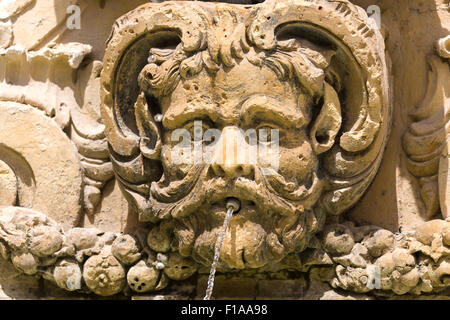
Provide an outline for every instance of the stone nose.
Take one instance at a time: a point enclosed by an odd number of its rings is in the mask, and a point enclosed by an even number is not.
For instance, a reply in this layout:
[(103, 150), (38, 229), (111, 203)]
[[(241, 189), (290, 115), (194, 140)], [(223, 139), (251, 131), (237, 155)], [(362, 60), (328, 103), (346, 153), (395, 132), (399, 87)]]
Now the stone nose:
[(237, 127), (225, 127), (217, 144), (215, 149), (214, 156), (211, 166), (214, 172), (218, 176), (225, 176), (229, 178), (236, 178), (240, 176), (251, 176), (254, 172), (254, 161), (250, 161), (257, 155), (252, 153), (256, 151), (249, 146), (245, 140), (245, 138), (242, 133)]
[(234, 164), (224, 163), (225, 164), (212, 163), (212, 168), (214, 172), (217, 176), (225, 176), (229, 178), (236, 178), (240, 176), (248, 176), (252, 174), (253, 172), (253, 167), (249, 165), (245, 164), (240, 164), (232, 163)]

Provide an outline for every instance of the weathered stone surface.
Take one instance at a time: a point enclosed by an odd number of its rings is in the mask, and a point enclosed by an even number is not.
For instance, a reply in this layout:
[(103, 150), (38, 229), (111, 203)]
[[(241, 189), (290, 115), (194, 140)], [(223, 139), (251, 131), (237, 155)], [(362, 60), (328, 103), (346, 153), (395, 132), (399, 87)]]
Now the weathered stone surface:
[(441, 156), (439, 166), (438, 179), (440, 208), (444, 219), (450, 218), (450, 195), (449, 197), (450, 183), (450, 154), (449, 149), (450, 151), (449, 143), (443, 150)]
[[(404, 149), (408, 156), (407, 168), (418, 179), (421, 189), (421, 197), (425, 205), (426, 210), (424, 214), (426, 220), (430, 220), (439, 210), (444, 219), (448, 217), (448, 185), (449, 177), (448, 173), (449, 163), (448, 159), (449, 129), (449, 120), (450, 108), (448, 91), (450, 75), (450, 69), (447, 61), (443, 61), (436, 56), (431, 56), (428, 61), (432, 69), (429, 73), (427, 91), (421, 104), (412, 115), (417, 121), (411, 125), (403, 140)], [(437, 55), (445, 59), (450, 58), (450, 44), (449, 35), (436, 42)]]
[[(366, 236), (361, 244), (356, 244), (355, 248), (349, 256), (332, 257), (333, 261), (338, 264), (335, 269), (336, 275), (329, 282), (335, 288), (341, 288), (359, 293), (365, 293), (375, 290), (381, 290), (385, 293), (390, 291), (397, 295), (403, 295), (409, 293), (420, 294), (440, 291), (448, 286), (447, 278), (450, 272), (447, 260), (450, 255), (450, 250), (443, 240), (446, 236), (448, 222), (440, 220), (426, 222), (412, 234), (408, 236), (400, 234), (394, 238), (386, 231), (377, 231)], [(389, 239), (385, 246), (379, 247), (381, 238)], [(357, 256), (362, 262), (352, 264), (352, 259)], [(366, 252), (362, 247), (366, 247)], [(383, 251), (373, 249), (382, 249)]]
[(138, 261), (141, 256), (139, 252), (139, 249), (135, 239), (129, 235), (121, 235), (115, 239), (112, 245), (112, 254), (122, 263), (126, 265), (130, 265)]
[(391, 248), (394, 242), (394, 235), (390, 231), (384, 230), (379, 230), (374, 233), (374, 235), (365, 241), (364, 244), (367, 249), (369, 254), (374, 257), (378, 257), (382, 255)]
[(29, 106), (11, 102), (0, 102), (0, 157), (3, 161), (7, 161), (12, 166), (20, 183), (22, 193), (18, 193), (18, 205), (29, 207), (46, 213), (67, 229), (76, 225), (80, 219), (80, 198), (82, 182), (81, 170), (76, 149), (52, 119), (46, 117), (44, 113)]
[(30, 238), (29, 249), (32, 254), (41, 257), (49, 256), (60, 250), (63, 244), (63, 240), (62, 236), (57, 228), (53, 227), (43, 226), (39, 226), (32, 229), (30, 234)]
[(36, 274), (38, 265), (38, 262), (36, 257), (29, 253), (26, 253), (14, 252), (11, 257), (12, 262), (15, 267), (24, 273), (28, 275), (32, 275)]
[(56, 264), (53, 272), (53, 276), (56, 283), (60, 288), (70, 291), (73, 291), (81, 289), (82, 275), (81, 270), (79, 265), (76, 261), (67, 259), (63, 259)]
[(0, 22), (0, 49), (3, 48), (5, 48), (11, 45), (13, 38), (11, 22), (7, 21), (9, 22)]
[(135, 227), (137, 220), (132, 218), (136, 215), (130, 210), (127, 202), (119, 188), (118, 182), (113, 178), (111, 181), (107, 182), (101, 193), (101, 199), (100, 201), (101, 205), (96, 207), (93, 214), (89, 215), (85, 214), (83, 226), (87, 229), (91, 227), (110, 232), (127, 232)]
[(2, 190), (0, 193), (0, 205), (9, 206), (15, 205), (17, 198), (17, 179), (15, 173), (9, 165), (4, 162), (0, 160), (0, 190)]
[[(323, 227), (326, 215), (340, 215), (361, 197), (376, 173), (386, 141), (390, 107), (384, 49), (380, 34), (373, 24), (353, 5), (346, 6), (351, 17), (343, 17), (333, 4), (324, 1), (319, 4), (305, 1), (289, 2), (268, 1), (248, 8), (199, 2), (147, 4), (119, 19), (107, 46), (101, 78), (101, 107), (106, 137), (112, 148), (112, 161), (131, 206), (137, 209), (140, 221), (166, 224), (154, 226), (148, 239), (151, 249), (162, 252), (175, 250), (205, 266), (210, 265), (227, 198), (234, 197), (242, 204), (239, 214), (233, 216), (221, 250), (221, 268), (247, 269), (263, 267), (293, 252), (301, 252), (307, 248), (312, 236)], [(277, 156), (268, 156), (261, 148), (256, 162), (244, 161), (237, 152), (247, 150), (252, 144), (244, 141), (243, 146), (227, 148), (228, 143), (237, 143), (244, 129), (265, 129), (282, 131)], [(180, 129), (202, 136), (206, 131), (220, 133), (216, 143), (194, 155), (187, 156), (189, 147), (196, 149), (196, 138), (183, 147), (184, 157), (180, 152), (179, 137), (174, 140)], [(333, 31), (337, 38), (324, 34), (324, 42), (308, 37), (304, 31), (294, 30), (294, 21), (307, 21)], [(169, 46), (148, 43), (171, 37), (170, 33), (174, 28), (183, 30), (180, 42)], [(367, 81), (359, 81), (360, 71), (368, 75)], [(370, 33), (361, 35), (361, 25), (366, 25)], [(176, 241), (162, 233), (173, 231)], [(342, 159), (339, 152), (349, 152), (349, 158)], [(148, 37), (149, 41), (135, 42), (139, 37)], [(206, 116), (209, 121), (195, 128)], [(353, 92), (343, 99), (345, 89)], [(162, 28), (169, 30), (167, 34), (157, 32)], [(347, 247), (349, 253), (354, 243), (348, 242)], [(173, 227), (166, 228), (168, 220), (173, 222)], [(350, 51), (342, 51), (342, 46), (348, 46)], [(350, 177), (360, 176), (355, 182)], [(342, 30), (334, 30), (337, 24)]]
[(427, 222), (416, 228), (415, 235), (416, 239), (426, 245), (431, 245), (432, 241), (433, 241), (434, 235), (441, 233), (442, 229), (449, 224), (442, 220), (433, 220)]
[(142, 293), (154, 290), (158, 284), (160, 271), (154, 267), (148, 264), (144, 261), (140, 261), (128, 271), (127, 278), (128, 284), (131, 288), (134, 291)]
[(2, 1), (0, 4), (0, 19), (5, 19), (10, 18), (20, 13), (29, 5), (35, 1), (36, 0), (19, 0), (15, 1)]
[[(449, 107), (450, 12), (442, 0), (398, 2), (386, 0), (328, 1), (324, 0), (228, 1), (258, 5), (237, 6), (213, 1), (127, 1), (24, 0), (0, 2), (0, 207), (0, 235), (0, 269), (0, 298), (65, 298), (79, 298), (88, 293), (122, 299), (202, 298), (230, 196), (240, 209), (231, 216), (218, 259), (214, 298), (349, 299), (444, 298), (450, 291), (449, 163), (448, 159)], [(256, 163), (239, 155), (255, 144)], [(269, 140), (279, 138), (277, 150), (272, 143), (260, 149), (266, 128)], [(81, 29), (71, 29), (69, 25), (79, 8)], [(167, 287), (162, 297), (153, 293)], [(75, 14), (66, 11), (74, 4)]]
[(165, 262), (164, 272), (170, 279), (177, 280), (184, 280), (192, 276), (197, 270), (197, 264), (193, 260), (189, 258), (185, 258), (180, 255), (176, 253), (174, 254), (170, 254), (168, 259), (166, 263)]
[(86, 284), (94, 293), (103, 296), (110, 296), (118, 293), (122, 290), (125, 283), (125, 271), (123, 267), (114, 256), (111, 255), (108, 250), (98, 255), (90, 257), (83, 266), (83, 277)]
[(350, 229), (342, 225), (329, 225), (323, 230), (324, 237), (323, 241), (324, 245), (324, 249), (332, 254), (348, 254), (352, 249), (355, 243), (353, 239), (353, 235)]

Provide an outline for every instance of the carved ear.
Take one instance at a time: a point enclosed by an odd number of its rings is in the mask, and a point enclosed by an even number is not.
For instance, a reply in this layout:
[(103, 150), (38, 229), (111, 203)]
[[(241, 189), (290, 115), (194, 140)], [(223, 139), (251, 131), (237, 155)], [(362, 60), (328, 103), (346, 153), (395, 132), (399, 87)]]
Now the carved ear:
[(156, 160), (160, 160), (161, 144), (161, 139), (160, 134), (158, 128), (155, 123), (153, 118), (149, 112), (145, 95), (142, 91), (138, 97), (135, 106), (136, 123), (140, 134), (140, 149), (143, 156), (149, 159)]
[(326, 152), (334, 145), (336, 136), (340, 129), (342, 123), (341, 108), (337, 93), (332, 86), (325, 82), (324, 93), (324, 103), (320, 112), (320, 113), (316, 119), (310, 133), (310, 137), (312, 142), (312, 147), (316, 154), (320, 154)]

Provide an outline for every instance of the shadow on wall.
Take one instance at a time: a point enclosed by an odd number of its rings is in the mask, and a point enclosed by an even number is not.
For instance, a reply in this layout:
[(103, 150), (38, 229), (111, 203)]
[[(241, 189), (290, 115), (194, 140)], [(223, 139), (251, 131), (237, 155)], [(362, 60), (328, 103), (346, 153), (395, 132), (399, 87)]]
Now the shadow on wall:
[(1, 272), (0, 277), (0, 301), (3, 297), (7, 297), (10, 299), (35, 299), (39, 297), (39, 281), (36, 277), (28, 276), (22, 274), (14, 268), (12, 264), (4, 260), (0, 256), (0, 268)]

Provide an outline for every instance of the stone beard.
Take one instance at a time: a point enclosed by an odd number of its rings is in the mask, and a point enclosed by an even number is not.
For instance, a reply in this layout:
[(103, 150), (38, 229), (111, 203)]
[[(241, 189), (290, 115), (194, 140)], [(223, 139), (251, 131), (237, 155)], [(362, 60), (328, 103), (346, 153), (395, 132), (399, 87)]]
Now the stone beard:
[[(310, 81), (308, 91), (295, 81), (281, 81), (274, 70), (267, 66), (256, 66), (245, 58), (228, 70), (219, 69), (213, 75), (205, 67), (193, 77), (182, 77), (175, 86), (169, 79), (162, 88), (175, 87), (169, 95), (158, 96), (160, 83), (155, 83), (155, 79), (167, 79), (167, 65), (174, 69), (178, 47), (169, 59), (166, 51), (151, 50), (151, 59), (159, 63), (151, 63), (144, 68), (139, 77), (139, 84), (147, 95), (156, 95), (163, 115), (161, 158), (164, 173), (160, 181), (152, 183), (149, 209), (153, 215), (173, 219), (172, 227), (175, 240), (172, 248), (206, 266), (210, 265), (214, 255), (214, 247), (226, 213), (225, 202), (228, 197), (235, 197), (241, 201), (241, 209), (231, 219), (221, 252), (221, 259), (224, 267), (241, 269), (262, 267), (267, 264), (279, 261), (291, 252), (303, 250), (307, 247), (310, 237), (319, 230), (324, 221), (323, 215), (316, 212), (314, 207), (320, 196), (323, 184), (319, 171), (319, 162), (309, 137), (309, 126), (315, 102), (322, 99), (325, 91), (327, 101), (337, 94), (332, 87), (324, 82), (324, 71), (310, 61), (306, 71), (316, 75), (301, 80)], [(172, 132), (181, 128), (189, 131), (193, 140), (194, 121), (202, 120), (203, 132), (212, 128), (220, 130), (222, 141), (232, 140), (235, 129), (279, 130), (279, 170), (268, 175), (262, 172), (262, 163), (251, 164), (239, 162), (235, 150), (224, 152), (221, 159), (212, 159), (211, 163), (196, 164), (182, 163), (177, 165), (172, 156), (180, 141), (172, 141)], [(294, 60), (306, 59), (290, 42), (290, 57)], [(212, 142), (206, 141), (190, 141), (190, 146), (199, 143), (206, 146)], [(315, 51), (319, 57), (326, 61), (326, 57)], [(297, 43), (297, 49), (303, 48)]]

